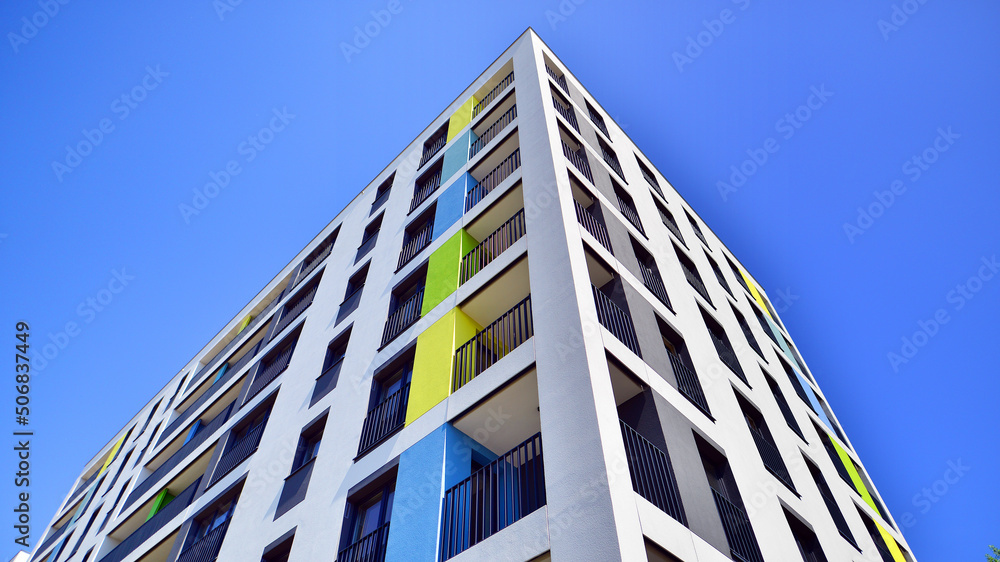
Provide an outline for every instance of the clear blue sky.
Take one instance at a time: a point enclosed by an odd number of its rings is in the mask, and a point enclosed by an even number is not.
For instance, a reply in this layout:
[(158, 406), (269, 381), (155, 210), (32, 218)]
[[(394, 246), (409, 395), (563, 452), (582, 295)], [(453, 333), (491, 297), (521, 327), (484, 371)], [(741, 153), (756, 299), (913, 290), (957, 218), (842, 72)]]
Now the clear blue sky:
[[(39, 534), (86, 461), (375, 175), (529, 25), (537, 31), (767, 289), (897, 520), (913, 514), (905, 535), (922, 561), (978, 560), (1000, 537), (997, 418), (1000, 279), (980, 262), (1000, 254), (1000, 197), (995, 167), (999, 153), (1000, 5), (987, 1), (895, 0), (769, 4), (755, 0), (684, 2), (418, 2), (406, 0), (386, 24), (370, 23), (390, 2), (291, 3), (246, 0), (220, 17), (213, 2), (67, 3), (52, 17), (39, 16), (39, 2), (18, 0), (0, 5), (0, 107), (2, 340), (10, 378), (15, 320), (30, 321), (34, 347), (61, 339), (62, 347), (32, 381), (33, 530)], [(192, 204), (193, 193), (234, 158), (244, 163), (223, 192), (186, 221), (178, 205)], [(294, 116), (250, 162), (246, 140), (285, 108)], [(7, 507), (13, 500), (12, 478), (4, 475), (0, 522), (6, 530), (1, 552), (14, 552)], [(970, 467), (956, 483), (942, 484), (950, 461)], [(88, 137), (101, 142), (79, 159), (66, 151)], [(0, 453), (0, 473), (13, 472), (13, 452)], [(1, 395), (13, 410), (12, 380)], [(354, 29), (377, 31), (367, 44)], [(732, 165), (752, 173), (733, 179)], [(345, 57), (343, 43), (362, 45)], [(0, 428), (14, 429), (13, 411)], [(43, 23), (33, 30), (21, 18)]]

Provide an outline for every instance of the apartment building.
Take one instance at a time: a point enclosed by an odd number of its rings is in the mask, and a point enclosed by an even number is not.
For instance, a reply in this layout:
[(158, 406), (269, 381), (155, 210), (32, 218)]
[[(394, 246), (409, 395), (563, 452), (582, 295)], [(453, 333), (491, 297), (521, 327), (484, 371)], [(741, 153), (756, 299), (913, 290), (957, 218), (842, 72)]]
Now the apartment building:
[(908, 546), (763, 289), (536, 34), (529, 29), (459, 96), (152, 398), (82, 471), (33, 554), (35, 562), (383, 561), (506, 560), (796, 561), (912, 561)]

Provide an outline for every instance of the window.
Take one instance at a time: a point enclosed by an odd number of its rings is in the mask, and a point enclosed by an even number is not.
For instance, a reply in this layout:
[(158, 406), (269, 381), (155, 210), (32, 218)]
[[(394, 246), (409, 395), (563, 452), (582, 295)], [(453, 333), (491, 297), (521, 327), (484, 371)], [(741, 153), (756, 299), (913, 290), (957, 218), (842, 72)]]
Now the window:
[(613, 187), (622, 213), (631, 224), (645, 237), (645, 233), (635, 206), (634, 200), (627, 192), (616, 183), (612, 182)]
[(293, 472), (297, 470), (317, 457), (322, 439), (326, 418), (314, 423), (315, 427), (311, 426), (301, 434), (292, 468)]
[(702, 314), (710, 336), (714, 344), (721, 361), (740, 378), (740, 380), (749, 386), (746, 376), (740, 364), (729, 340), (723, 328), (702, 308)]
[(388, 363), (377, 370), (373, 378), (367, 416), (364, 422), (358, 450), (359, 456), (370, 450), (404, 426), (410, 380), (412, 375), (414, 347), (410, 347)]
[(553, 104), (558, 114), (562, 116), (578, 133), (579, 131), (579, 127), (574, 108), (555, 88), (550, 88), (552, 96)]
[(329, 408), (308, 424), (301, 431), (289, 476), (285, 479), (276, 508), (274, 518), (276, 520), (298, 504), (305, 498), (312, 473), (315, 467), (314, 461), (318, 456), (328, 415)]
[(391, 294), (389, 312), (382, 336), (381, 347), (385, 346), (420, 319), (422, 307), (427, 267), (423, 266), (394, 288)]
[(805, 463), (813, 479), (840, 534), (853, 546), (857, 549), (857, 543), (850, 530), (845, 518), (836, 501), (831, 490), (819, 468), (812, 462), (808, 458), (804, 457)]
[(705, 245), (708, 250), (711, 251), (711, 248), (708, 247), (708, 243), (700, 226), (696, 219), (692, 216), (689, 212), (685, 211), (685, 215), (686, 215), (690, 224), (696, 235)]
[(602, 115), (589, 102), (585, 101), (588, 112), (591, 120), (594, 124), (606, 137), (610, 139), (610, 135), (609, 133)]
[(150, 410), (138, 435), (142, 435), (142, 434), (147, 428), (152, 418), (156, 412), (159, 406), (163, 399), (157, 401), (157, 402)]
[(345, 524), (341, 536), (341, 547), (337, 560), (362, 560), (376, 562), (384, 560), (388, 526), (393, 505), (395, 481), (394, 471), (387, 482), (385, 477), (349, 496), (345, 517)]
[(262, 556), (261, 562), (288, 562), (295, 534), (296, 528), (293, 528), (282, 536), (266, 547)]
[(805, 441), (804, 437), (799, 426), (796, 421), (786, 400), (776, 381), (770, 376), (765, 373), (764, 377), (773, 396), (788, 426), (801, 438)]
[(750, 303), (750, 307), (757, 320), (765, 334), (777, 345), (778, 343), (773, 331), (770, 327), (760, 310), (757, 307), (750, 299), (746, 299)]
[(172, 404), (179, 394), (183, 388), (187, 379), (188, 375), (189, 374), (185, 374), (176, 388), (167, 405), (167, 409)]
[[(871, 520), (860, 508), (856, 508), (860, 517), (883, 562), (893, 562), (896, 560), (892, 553), (876, 523)], [(894, 541), (890, 535), (889, 539)]]
[(712, 302), (704, 283), (694, 263), (688, 256), (675, 245), (674, 249), (686, 278), (689, 283), (696, 291), (704, 299), (712, 306)]
[(228, 524), (235, 508), (236, 502), (235, 498), (224, 502), (202, 514), (195, 523), (193, 527), (193, 534), (190, 544), (194, 544), (216, 529)]
[[(636, 153), (634, 155), (637, 163), (644, 178), (647, 182), (660, 197), (664, 199), (664, 195), (656, 178), (648, 166), (646, 166)], [(654, 199), (658, 204), (660, 203)]]
[(699, 436), (695, 433), (695, 437), (707, 479), (734, 559), (749, 562), (764, 562), (757, 541), (727, 459)]
[(369, 253), (376, 243), (384, 214), (381, 214), (367, 226), (364, 232), (361, 243), (357, 251), (355, 258), (355, 264), (359, 262), (363, 257)]
[(598, 139), (599, 146), (604, 160), (613, 171), (623, 180), (625, 180), (623, 171), (622, 171), (621, 166), (615, 151), (608, 146), (603, 140)]
[(732, 291), (729, 285), (717, 263), (711, 257), (706, 254), (706, 258), (707, 258), (714, 273), (717, 279), (720, 284), (726, 291), (730, 296), (734, 296)]
[(397, 266), (396, 271), (400, 270), (432, 242), (433, 236), (433, 229), (436, 205), (432, 205), (405, 228), (404, 233), (403, 242)]
[(368, 262), (358, 270), (349, 278), (344, 301), (341, 303), (337, 318), (337, 324), (345, 318), (358, 307), (369, 268), (371, 262)]
[(375, 198), (371, 206), (370, 215), (380, 208), (387, 200), (393, 184), (395, 175), (394, 171), (389, 177), (378, 186), (375, 193)]
[(658, 324), (663, 344), (668, 356), (675, 377), (678, 390), (707, 415), (711, 416), (710, 411), (699, 380), (691, 360), (690, 354), (684, 341), (678, 333), (666, 325), (664, 321), (657, 317)]
[(795, 516), (791, 514), (783, 506), (783, 511), (790, 528), (796, 544), (804, 562), (827, 562), (817, 537), (811, 529)]
[(774, 440), (766, 421), (760, 411), (738, 392), (736, 392), (736, 397), (760, 456), (765, 468), (777, 478), (793, 492), (797, 494), (786, 466)]
[(735, 277), (748, 293), (751, 293), (750, 289), (741, 271), (731, 259), (727, 256), (725, 256), (726, 260), (728, 263)]
[(814, 422), (814, 428), (818, 434), (821, 441), (825, 449), (840, 477), (854, 489), (854, 484), (850, 474), (840, 456), (830, 436)]
[(686, 243), (677, 224), (675, 219), (670, 211), (665, 208), (661, 203), (654, 198), (654, 203), (657, 209), (661, 219), (661, 221), (674, 236), (686, 247), (687, 247)]
[(123, 459), (109, 485), (102, 496), (107, 494), (115, 485), (121, 475), (134, 451), (134, 448), (128, 451)]
[(670, 301), (657, 266), (653, 257), (640, 243), (630, 236), (632, 244), (641, 273), (644, 285), (652, 292), (654, 296), (670, 310), (673, 311)]
[(351, 334), (351, 328), (349, 327), (329, 344), (326, 353), (320, 376), (316, 379), (316, 383), (310, 403), (310, 407), (320, 400), (336, 387)]
[(420, 164), (418, 168), (423, 166), (435, 156), (447, 143), (447, 133), (450, 122), (445, 122), (438, 130), (434, 132), (428, 140), (424, 144)]
[(417, 179), (414, 185), (414, 193), (409, 212), (412, 212), (428, 199), (430, 195), (440, 187), (442, 179), (442, 175), (443, 159), (440, 159), (423, 174)]
[(764, 360), (764, 355), (745, 318), (735, 307), (731, 307), (739, 325), (750, 347)]

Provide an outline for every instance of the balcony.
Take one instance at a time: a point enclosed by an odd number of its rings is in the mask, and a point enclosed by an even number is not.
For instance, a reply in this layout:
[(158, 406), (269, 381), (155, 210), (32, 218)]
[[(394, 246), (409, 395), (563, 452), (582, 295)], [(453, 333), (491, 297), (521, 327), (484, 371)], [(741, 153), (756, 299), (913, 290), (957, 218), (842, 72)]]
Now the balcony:
[(284, 308), (280, 317), (269, 339), (274, 340), (285, 328), (299, 317), (312, 303), (318, 287), (318, 283), (313, 285), (303, 293), (300, 293), (294, 301), (290, 301)]
[(491, 141), (499, 135), (517, 116), (516, 105), (513, 105), (493, 123), (470, 145), (469, 157), (469, 161), (477, 154)]
[(599, 322), (636, 355), (641, 357), (640, 349), (632, 320), (629, 314), (612, 301), (609, 297), (596, 286), (592, 285)]
[(568, 88), (566, 79), (564, 75), (561, 76), (556, 73), (550, 66), (546, 64), (545, 67), (548, 74), (562, 89), (568, 93)]
[(642, 275), (644, 286), (663, 304), (670, 310), (673, 310), (663, 282), (661, 276), (656, 268), (640, 261), (639, 266)]
[(216, 561), (229, 525), (229, 519), (209, 532), (203, 537), (180, 553), (177, 562), (211, 562)]
[(709, 329), (709, 333), (712, 339), (721, 361), (741, 379), (745, 383), (750, 386), (735, 353), (727, 342), (723, 340), (717, 335)]
[(523, 208), (484, 239), (461, 259), (459, 284), (461, 285), (465, 283), (515, 243), (524, 235), (526, 230), (524, 210)]
[(687, 367), (678, 355), (675, 353), (668, 351), (670, 362), (677, 381), (679, 391), (706, 414), (711, 415), (708, 404), (699, 380), (695, 372)]
[(295, 345), (294, 341), (271, 358), (265, 361), (262, 361), (259, 367), (245, 399), (243, 405), (248, 403), (288, 367)]
[(734, 559), (741, 562), (763, 562), (758, 543), (748, 517), (744, 510), (731, 502), (716, 489), (712, 488), (713, 497)]
[[(610, 135), (602, 116), (588, 103), (587, 105), (589, 114), (591, 120), (598, 130), (599, 130), (603, 133), (605, 137), (610, 139)], [(617, 158), (614, 159), (617, 163)]]
[(422, 203), (429, 198), (430, 195), (440, 187), (442, 179), (442, 172), (440, 167), (436, 165), (431, 173), (425, 175), (417, 180), (415, 187), (413, 198), (408, 212), (414, 211)]
[(220, 458), (217, 464), (212, 477), (209, 483), (209, 488), (233, 470), (254, 453), (258, 447), (264, 430), (266, 426), (266, 418), (248, 431), (237, 441), (231, 444), (228, 449)]
[(603, 141), (599, 141), (599, 145), (601, 150), (603, 159), (612, 170), (624, 181), (626, 181), (619, 161), (615, 152), (606, 145)]
[(646, 235), (633, 200), (630, 196), (622, 192), (621, 189), (616, 187), (615, 191), (619, 206), (620, 211), (631, 224), (644, 236)]
[(646, 167), (646, 166), (639, 162), (639, 166), (642, 174), (644, 178), (647, 182), (660, 197), (665, 199), (665, 197), (658, 182), (656, 178)]
[(620, 419), (621, 428), (624, 441), (629, 471), (635, 492), (685, 526), (687, 522), (671, 463), (668, 455), (643, 437), (634, 429)]
[(358, 452), (358, 457), (379, 444), (386, 438), (394, 433), (404, 425), (410, 386), (408, 382), (395, 392), (387, 396), (367, 413), (363, 426)]
[(298, 273), (290, 284), (289, 291), (296, 286), (302, 281), (324, 261), (331, 254), (339, 230), (337, 230), (323, 242), (321, 246), (308, 255), (303, 261), (301, 268)]
[(198, 487), (202, 478), (198, 478), (164, 507), (133, 532), (99, 561), (102, 562), (120, 562), (139, 547), (148, 539), (187, 508), (193, 501)]
[(794, 492), (795, 489), (786, 466), (778, 450), (770, 437), (764, 434), (761, 430), (751, 426), (749, 429), (760, 455), (765, 468), (781, 481), (790, 489)]
[(443, 524), (441, 544), (441, 559), (448, 560), (511, 525), (546, 504), (542, 449), (540, 433), (537, 433), (445, 492), (443, 507)]
[(434, 137), (427, 142), (424, 146), (422, 156), (419, 164), (418, 169), (422, 167), (436, 155), (447, 143), (447, 127), (444, 127), (436, 133)]
[(585, 149), (581, 146), (575, 150), (563, 139), (562, 144), (564, 156), (570, 161), (573, 166), (582, 173), (587, 180), (593, 183), (593, 177)]
[(452, 392), (456, 391), (533, 336), (533, 327), (530, 294), (482, 330), (456, 350), (454, 361), (454, 375)]
[(608, 233), (605, 224), (586, 208), (578, 201), (574, 199), (575, 210), (578, 222), (603, 246), (609, 251), (613, 253)]
[(424, 288), (421, 287), (418, 291), (409, 297), (403, 302), (398, 304), (394, 311), (388, 316), (384, 329), (380, 348), (385, 346), (401, 333), (415, 323), (421, 316), (421, 309), (423, 301)]
[(680, 263), (685, 276), (688, 282), (705, 301), (711, 304), (712, 302), (707, 290), (693, 263), (692, 263), (678, 252), (680, 258)]
[(579, 133), (579, 127), (574, 109), (571, 105), (564, 105), (553, 94), (552, 101), (553, 99), (553, 104), (557, 112)]
[(383, 562), (385, 558), (385, 554), (390, 523), (388, 521), (374, 531), (362, 537), (338, 553), (336, 562)]
[(514, 80), (514, 74), (511, 70), (505, 77), (475, 104), (472, 111), (472, 119), (474, 119), (488, 107)]
[(425, 248), (430, 244), (433, 239), (433, 220), (430, 220), (417, 230), (411, 234), (407, 234), (408, 238), (402, 247), (398, 261), (396, 271), (400, 270)]
[[(515, 148), (510, 155), (505, 158), (494, 168), (473, 186), (467, 192), (465, 204), (465, 213), (470, 210), (512, 174), (520, 167), (520, 153), (519, 148)], [(514, 138), (515, 144), (518, 139)]]

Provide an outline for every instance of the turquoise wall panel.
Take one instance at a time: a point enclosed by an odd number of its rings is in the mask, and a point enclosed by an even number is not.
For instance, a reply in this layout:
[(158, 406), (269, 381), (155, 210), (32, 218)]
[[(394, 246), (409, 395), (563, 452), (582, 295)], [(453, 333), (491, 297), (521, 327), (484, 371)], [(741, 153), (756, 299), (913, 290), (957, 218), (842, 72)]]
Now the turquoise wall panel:
[(470, 131), (465, 132), (456, 139), (446, 151), (443, 159), (442, 170), (442, 181), (446, 181), (463, 168), (468, 161), (468, 156), (470, 145), (470, 138), (475, 135)]

